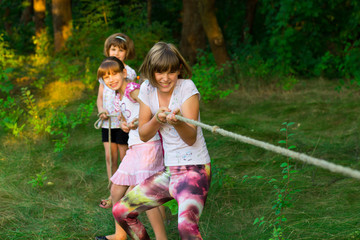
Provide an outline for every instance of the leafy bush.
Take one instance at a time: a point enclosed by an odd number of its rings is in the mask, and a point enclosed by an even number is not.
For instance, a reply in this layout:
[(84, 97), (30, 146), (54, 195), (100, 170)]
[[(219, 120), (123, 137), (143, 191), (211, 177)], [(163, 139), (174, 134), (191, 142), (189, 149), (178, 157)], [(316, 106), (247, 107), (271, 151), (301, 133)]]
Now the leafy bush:
[(19, 121), (24, 111), (24, 110), (20, 108), (15, 99), (9, 96), (5, 99), (0, 99), (0, 126), (4, 128), (6, 132), (7, 131), (10, 131), (13, 135), (17, 137), (22, 131), (25, 125), (26, 124), (23, 124), (19, 123)]
[(55, 108), (50, 106), (46, 108), (40, 108), (34, 96), (28, 88), (22, 88), (21, 91), (20, 101), (16, 101), (15, 98), (8, 96), (7, 99), (0, 99), (0, 126), (16, 137), (21, 137), (34, 140), (42, 136), (52, 136), (55, 143), (55, 152), (61, 152), (69, 141), (71, 130), (77, 126), (88, 122), (93, 111), (95, 103), (94, 97), (89, 99), (87, 103), (81, 103), (74, 112), (66, 114), (67, 110), (64, 105)]
[(197, 87), (201, 95), (201, 99), (205, 102), (213, 100), (220, 98), (223, 98), (230, 94), (234, 89), (221, 90), (220, 88), (221, 84), (221, 80), (224, 76), (224, 68), (218, 68), (211, 54), (206, 54), (203, 52), (198, 58), (198, 62), (193, 67), (193, 74), (192, 79)]
[(65, 106), (60, 109), (51, 109), (52, 113), (51, 125), (50, 129), (50, 134), (54, 137), (55, 147), (54, 152), (61, 152), (64, 148), (68, 142), (70, 137), (70, 131), (78, 125), (88, 123), (89, 120), (94, 108), (95, 102), (92, 98), (88, 103), (84, 103), (80, 104), (75, 113), (65, 114)]

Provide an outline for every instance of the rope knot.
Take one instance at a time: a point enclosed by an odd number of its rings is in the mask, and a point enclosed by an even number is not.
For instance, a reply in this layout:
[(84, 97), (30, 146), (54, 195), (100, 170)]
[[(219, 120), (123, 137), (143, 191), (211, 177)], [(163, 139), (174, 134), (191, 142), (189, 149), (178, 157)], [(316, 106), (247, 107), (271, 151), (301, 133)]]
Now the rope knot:
[(217, 129), (219, 129), (219, 127), (215, 125), (213, 126), (211, 131), (213, 132), (211, 133), (216, 133)]

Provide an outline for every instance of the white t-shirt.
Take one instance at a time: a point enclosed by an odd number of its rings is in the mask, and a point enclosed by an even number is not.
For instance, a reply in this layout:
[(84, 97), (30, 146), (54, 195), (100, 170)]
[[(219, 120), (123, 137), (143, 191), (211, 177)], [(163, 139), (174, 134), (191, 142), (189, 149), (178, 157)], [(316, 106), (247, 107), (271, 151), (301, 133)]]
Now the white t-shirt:
[[(125, 119), (127, 123), (131, 123), (135, 118), (138, 118), (139, 114), (139, 103), (132, 99), (130, 93), (136, 89), (140, 89), (140, 85), (137, 83), (131, 82), (127, 84), (124, 94), (120, 100), (120, 94), (118, 93), (115, 98), (115, 104), (114, 102), (116, 112), (121, 112)], [(129, 145), (129, 147), (136, 144), (140, 144), (144, 143), (140, 138), (138, 128), (134, 130), (132, 128), (129, 132), (128, 147)], [(159, 140), (160, 140), (159, 134), (157, 132), (156, 135), (151, 139), (148, 142)]]
[[(99, 80), (100, 84), (103, 84), (104, 87), (103, 92), (103, 108), (107, 110), (110, 115), (115, 115), (119, 114), (115, 111), (114, 105), (114, 102), (116, 94), (115, 91), (106, 86), (106, 85), (101, 77)], [(127, 71), (127, 78), (132, 81), (136, 78), (136, 72), (130, 66), (126, 65), (125, 67)], [(111, 117), (111, 129), (120, 128), (120, 121), (116, 118), (118, 117)], [(108, 120), (104, 120), (103, 123), (102, 128), (109, 128), (109, 124)]]
[[(163, 124), (160, 130), (162, 136), (165, 155), (164, 158), (165, 166), (195, 165), (210, 163), (210, 159), (201, 127), (197, 127), (197, 136), (196, 141), (191, 147), (183, 141), (173, 126), (169, 124)], [(194, 95), (199, 93), (193, 81), (189, 79), (178, 79), (173, 91), (168, 108), (171, 110), (175, 110), (177, 108), (181, 109), (182, 104), (189, 98)], [(159, 108), (159, 103), (157, 89), (156, 87), (152, 86), (147, 79), (140, 87), (139, 99), (145, 104), (150, 107), (152, 113), (154, 116)], [(199, 112), (198, 120), (200, 121), (200, 114)]]

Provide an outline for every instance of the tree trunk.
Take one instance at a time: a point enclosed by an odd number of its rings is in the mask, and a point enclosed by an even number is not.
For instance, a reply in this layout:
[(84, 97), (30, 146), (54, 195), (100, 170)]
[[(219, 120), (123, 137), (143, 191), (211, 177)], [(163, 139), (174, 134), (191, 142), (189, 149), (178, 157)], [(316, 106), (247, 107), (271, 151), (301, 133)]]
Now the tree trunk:
[(39, 37), (41, 34), (45, 29), (45, 19), (46, 1), (44, 0), (35, 0), (33, 1), (34, 15), (35, 29), (36, 37)]
[(54, 38), (54, 42), (55, 52), (59, 52), (65, 45), (65, 43), (71, 34), (72, 32), (72, 23), (71, 4), (71, 0), (52, 0), (52, 12), (53, 20)]
[(227, 52), (224, 38), (221, 30), (218, 23), (215, 13), (215, 0), (199, 0), (198, 2), (199, 10), (203, 26), (210, 44), (210, 46), (216, 62), (219, 67), (225, 63), (230, 60), (229, 56)]
[(27, 0), (26, 3), (27, 6), (24, 9), (21, 15), (20, 22), (24, 24), (25, 25), (27, 25), (32, 19), (32, 12), (33, 14), (32, 10), (33, 6), (32, 8), (32, 0)]
[(246, 9), (246, 15), (244, 25), (243, 27), (242, 42), (246, 42), (248, 37), (252, 32), (253, 23), (256, 10), (256, 7), (258, 0), (247, 0)]
[(183, 0), (183, 14), (182, 29), (180, 45), (180, 50), (183, 56), (188, 60), (190, 64), (194, 64), (196, 62), (197, 52), (198, 49), (204, 49), (206, 45), (206, 37), (204, 29), (201, 20), (200, 13), (199, 13), (197, 0)]

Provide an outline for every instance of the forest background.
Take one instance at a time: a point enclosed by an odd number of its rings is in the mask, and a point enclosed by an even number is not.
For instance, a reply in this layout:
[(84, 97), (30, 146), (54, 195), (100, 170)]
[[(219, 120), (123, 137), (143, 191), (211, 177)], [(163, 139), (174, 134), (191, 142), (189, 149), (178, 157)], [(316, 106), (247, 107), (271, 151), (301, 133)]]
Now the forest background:
[[(96, 117), (97, 78), (96, 71), (103, 58), (103, 43), (108, 36), (116, 32), (123, 32), (133, 39), (135, 44), (136, 58), (127, 62), (136, 72), (148, 50), (158, 41), (173, 42), (193, 67), (193, 79), (201, 94), (201, 114), (203, 121), (235, 132), (347, 166), (360, 169), (359, 144), (360, 27), (360, 4), (357, 0), (303, 1), (281, 0), (229, 0), (225, 1), (205, 0), (150, 0), (146, 1), (134, 0), (101, 1), (79, 0), (0, 0), (0, 137), (0, 234), (5, 239), (91, 239), (97, 235), (110, 234), (113, 228), (112, 212), (97, 208), (98, 200), (107, 195), (104, 152), (99, 133), (93, 127)], [(213, 172), (212, 188), (200, 225), (204, 239), (360, 239), (359, 222), (360, 203), (358, 180), (336, 174), (206, 132), (205, 136), (212, 160)], [(170, 239), (177, 239), (176, 218), (176, 204), (171, 202), (168, 209), (167, 231)]]

